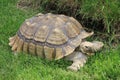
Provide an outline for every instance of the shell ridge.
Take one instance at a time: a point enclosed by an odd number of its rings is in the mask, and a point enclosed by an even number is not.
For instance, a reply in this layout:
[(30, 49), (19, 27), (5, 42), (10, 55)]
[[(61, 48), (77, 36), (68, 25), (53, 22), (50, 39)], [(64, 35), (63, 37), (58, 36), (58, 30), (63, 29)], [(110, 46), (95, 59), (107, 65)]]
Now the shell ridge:
[[(26, 20), (25, 19), (25, 24), (26, 24), (28, 23), (26, 22), (30, 22), (34, 21), (34, 17), (31, 18)], [(27, 28), (24, 33), (25, 35), (28, 30)], [(26, 26), (29, 28), (29, 26), (27, 25)], [(33, 20), (32, 21), (32, 19), (33, 19)]]
[[(47, 42), (47, 40), (51, 33), (53, 29), (53, 26), (51, 24), (49, 27), (49, 31), (45, 41), (45, 45)], [(51, 21), (51, 23), (52, 23), (52, 22)]]
[(40, 27), (41, 27), (43, 26), (39, 26), (43, 24), (39, 24), (34, 32), (33, 37), (34, 40), (35, 35)]

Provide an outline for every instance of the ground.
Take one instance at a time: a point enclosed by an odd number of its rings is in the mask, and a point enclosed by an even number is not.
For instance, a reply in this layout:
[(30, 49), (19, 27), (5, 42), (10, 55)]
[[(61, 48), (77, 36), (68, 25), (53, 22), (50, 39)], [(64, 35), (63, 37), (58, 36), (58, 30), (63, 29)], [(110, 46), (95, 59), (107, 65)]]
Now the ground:
[(92, 56), (90, 56), (85, 66), (82, 68), (77, 72), (72, 72), (67, 70), (66, 67), (70, 65), (71, 63), (71, 62), (63, 60), (63, 59), (56, 61), (50, 61), (42, 59), (38, 57), (22, 53), (19, 54), (15, 56), (8, 45), (8, 38), (11, 36), (15, 35), (20, 26), (25, 19), (30, 17), (37, 13), (38, 12), (28, 10), (28, 11), (21, 10), (17, 8), (16, 7), (16, 1), (14, 0), (1, 0), (0, 3), (0, 80), (120, 80), (120, 47), (119, 47), (115, 49), (106, 49), (103, 51), (97, 52), (96, 55)]

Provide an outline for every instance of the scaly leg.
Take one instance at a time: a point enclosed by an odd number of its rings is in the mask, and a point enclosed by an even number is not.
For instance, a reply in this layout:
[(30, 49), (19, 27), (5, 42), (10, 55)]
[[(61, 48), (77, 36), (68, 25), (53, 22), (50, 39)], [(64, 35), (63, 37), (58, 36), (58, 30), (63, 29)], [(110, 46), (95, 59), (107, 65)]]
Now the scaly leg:
[(65, 58), (68, 60), (73, 61), (72, 65), (67, 67), (68, 70), (77, 71), (81, 68), (79, 67), (83, 67), (86, 62), (87, 58), (88, 57), (84, 54), (80, 52), (74, 52)]

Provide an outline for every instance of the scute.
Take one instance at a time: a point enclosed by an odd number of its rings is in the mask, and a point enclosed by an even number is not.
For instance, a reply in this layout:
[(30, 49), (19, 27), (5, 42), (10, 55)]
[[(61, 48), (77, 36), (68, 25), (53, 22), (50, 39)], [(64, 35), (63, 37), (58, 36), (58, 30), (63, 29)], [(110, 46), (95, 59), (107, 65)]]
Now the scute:
[(77, 36), (80, 32), (79, 28), (75, 26), (76, 25), (70, 22), (67, 22), (65, 28), (67, 34), (69, 38), (72, 38)]
[(47, 40), (48, 43), (55, 45), (60, 45), (65, 43), (69, 40), (68, 39), (61, 29), (57, 28), (53, 29), (53, 30), (49, 36)]
[(36, 24), (38, 23), (32, 23), (27, 26), (29, 26), (25, 32), (25, 37), (29, 38), (27, 39), (32, 39), (34, 36), (35, 31), (37, 27)]
[(29, 43), (29, 53), (34, 54), (36, 54), (36, 47), (33, 43)]
[(43, 47), (44, 46), (36, 45), (36, 54), (41, 57), (44, 58), (44, 51)]
[(73, 17), (69, 17), (69, 18), (71, 22), (72, 23), (76, 24), (76, 26), (77, 28), (78, 26), (79, 30), (83, 29), (82, 25), (75, 19)]
[(63, 48), (64, 52), (65, 50), (65, 56), (66, 56), (72, 53), (73, 52), (75, 48), (71, 47), (72, 46), (68, 45), (64, 47)]
[(65, 22), (62, 18), (58, 17), (56, 17), (56, 21), (54, 26), (60, 27), (64, 27), (62, 26), (60, 25), (63, 24), (64, 26)]
[(45, 58), (46, 58), (50, 60), (52, 60), (54, 55), (54, 48), (49, 48), (51, 47), (44, 46), (44, 50)]
[(28, 27), (25, 22), (24, 22), (20, 28), (20, 31), (22, 35), (25, 35), (25, 33)]
[(23, 47), (23, 51), (27, 53), (28, 53), (28, 51), (29, 43), (25, 42), (24, 41)]
[[(35, 17), (32, 17), (33, 18), (27, 19), (25, 20), (25, 22), (21, 25), (21, 27), (20, 27), (20, 31), (22, 35), (26, 36), (27, 38), (31, 38), (32, 36), (31, 34), (33, 34), (33, 32), (36, 32), (33, 30), (32, 29), (37, 29), (35, 28), (37, 26), (35, 25), (37, 23), (37, 19)], [(32, 30), (32, 31), (31, 30)]]
[(78, 39), (74, 39), (69, 42), (70, 44), (71, 45), (75, 47), (79, 46), (79, 45), (81, 42), (82, 41), (80, 37), (76, 38)]
[(56, 48), (56, 51), (55, 60), (57, 60), (65, 56), (63, 55), (65, 54), (62, 49), (63, 48)]
[(48, 35), (49, 29), (49, 27), (44, 25), (45, 26), (40, 26), (40, 27), (37, 31), (34, 36), (34, 40), (42, 42), (45, 42)]

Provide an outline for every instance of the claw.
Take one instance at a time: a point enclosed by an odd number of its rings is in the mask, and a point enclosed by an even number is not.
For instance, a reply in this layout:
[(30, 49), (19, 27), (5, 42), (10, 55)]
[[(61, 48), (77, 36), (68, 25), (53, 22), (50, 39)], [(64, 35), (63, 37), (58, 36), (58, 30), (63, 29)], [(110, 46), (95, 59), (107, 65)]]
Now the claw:
[(79, 70), (77, 67), (73, 66), (70, 66), (66, 68), (68, 69), (68, 70), (76, 72)]

